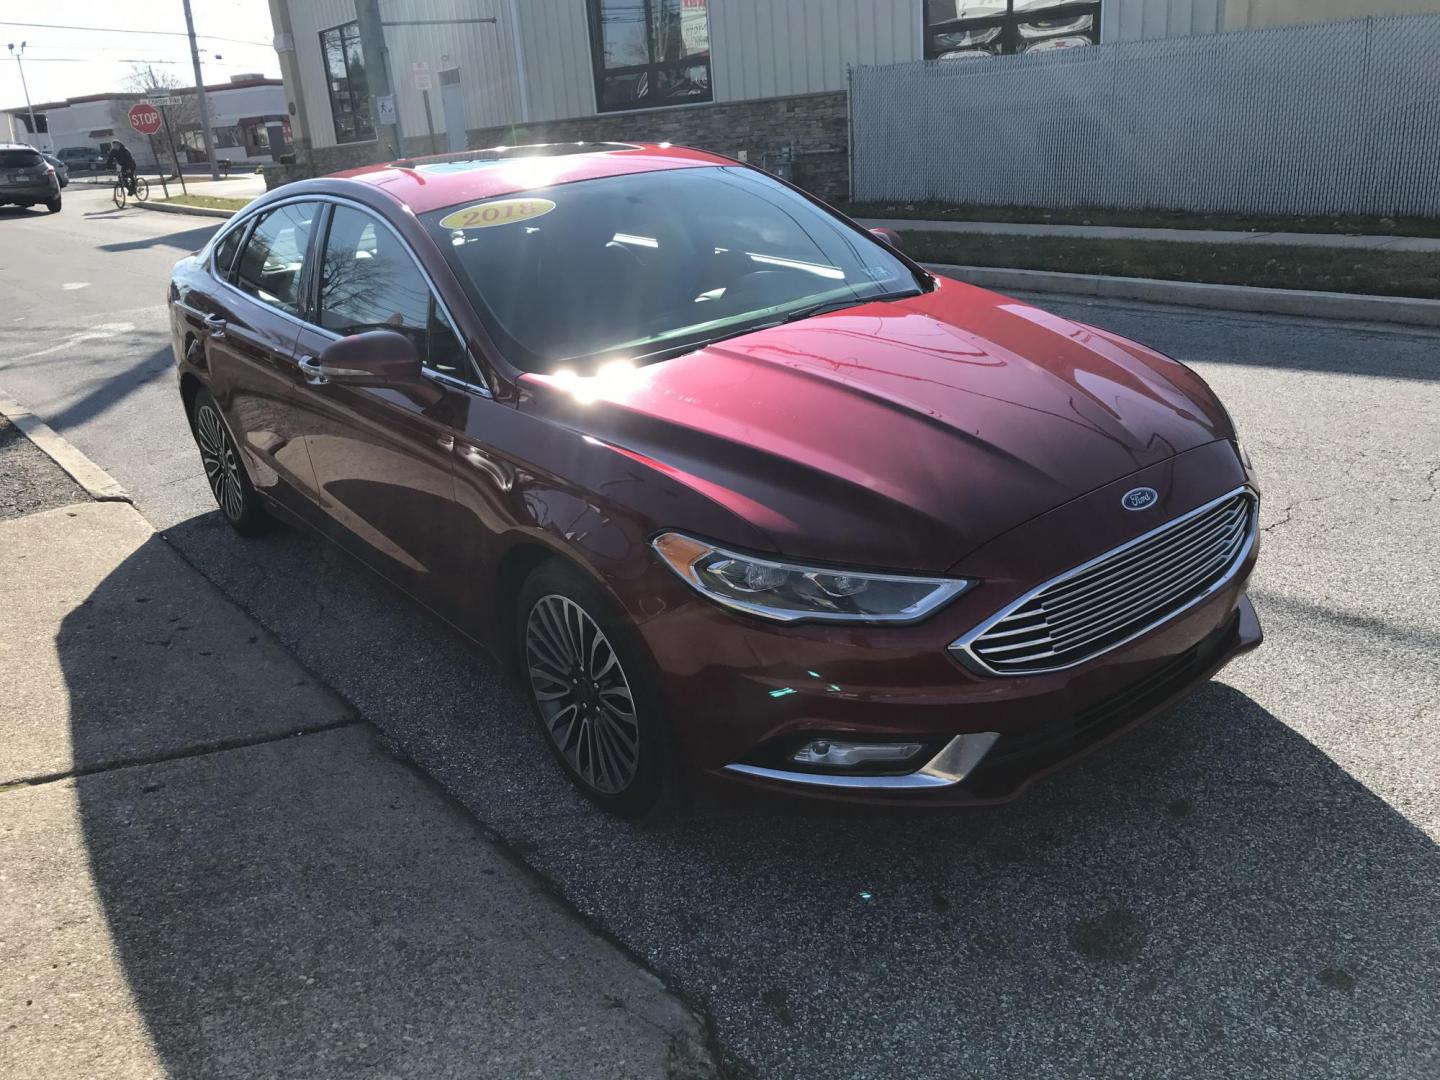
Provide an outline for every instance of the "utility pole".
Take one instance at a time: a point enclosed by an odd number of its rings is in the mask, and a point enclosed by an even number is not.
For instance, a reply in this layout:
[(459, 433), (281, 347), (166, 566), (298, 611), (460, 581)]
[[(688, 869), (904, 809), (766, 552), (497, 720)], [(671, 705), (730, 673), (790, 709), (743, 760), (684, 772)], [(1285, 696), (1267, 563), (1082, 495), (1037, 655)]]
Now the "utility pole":
[[(381, 20), (378, 0), (356, 0), (355, 7), (362, 48), (365, 58), (365, 74), (371, 96), (372, 121), (386, 158), (396, 159), (404, 157), (402, 133), (399, 121), (399, 113), (390, 66), (390, 57)], [(390, 97), (394, 106), (395, 124), (380, 124), (378, 98)]]
[[(18, 51), (13, 43), (8, 43), (8, 49), (16, 61), (18, 66), (30, 121), (30, 131), (32, 138), (38, 138), (38, 133), (35, 116), (28, 92), (28, 86), (23, 71), (23, 63), (21, 59), (27, 43), (22, 40)], [(37, 149), (43, 149), (43, 147), (37, 144)]]
[(216, 159), (208, 108), (192, 14), (190, 0), (182, 0), (190, 46), (203, 141), (212, 180), (219, 180), (218, 165)]

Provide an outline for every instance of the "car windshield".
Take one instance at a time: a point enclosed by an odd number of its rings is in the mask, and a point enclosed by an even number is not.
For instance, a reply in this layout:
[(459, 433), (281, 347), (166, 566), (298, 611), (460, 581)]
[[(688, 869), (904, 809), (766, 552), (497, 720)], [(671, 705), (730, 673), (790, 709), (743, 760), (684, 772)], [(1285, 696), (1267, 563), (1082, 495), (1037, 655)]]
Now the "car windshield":
[(421, 216), (496, 341), (517, 367), (546, 372), (561, 363), (622, 353), (633, 358), (670, 352), (739, 333), (821, 306), (843, 306), (920, 291), (913, 271), (881, 242), (845, 224), (791, 189), (752, 169), (725, 166), (676, 169), (581, 181), (452, 207)]

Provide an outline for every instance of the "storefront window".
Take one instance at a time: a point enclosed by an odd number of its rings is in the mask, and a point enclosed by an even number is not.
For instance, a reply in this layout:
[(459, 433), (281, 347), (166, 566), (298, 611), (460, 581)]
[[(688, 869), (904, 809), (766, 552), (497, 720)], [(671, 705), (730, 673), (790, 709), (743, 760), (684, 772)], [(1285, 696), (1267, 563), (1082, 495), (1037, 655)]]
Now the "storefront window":
[(708, 15), (708, 0), (589, 0), (598, 108), (601, 112), (708, 101), (712, 100)]
[(321, 48), (325, 66), (332, 115), (337, 143), (344, 143), (375, 139), (364, 56), (357, 21), (320, 32)]
[(1099, 41), (1101, 2), (1093, 0), (924, 0), (925, 22), (925, 54), (928, 59), (962, 59), (992, 55), (1050, 51), (1092, 44)]

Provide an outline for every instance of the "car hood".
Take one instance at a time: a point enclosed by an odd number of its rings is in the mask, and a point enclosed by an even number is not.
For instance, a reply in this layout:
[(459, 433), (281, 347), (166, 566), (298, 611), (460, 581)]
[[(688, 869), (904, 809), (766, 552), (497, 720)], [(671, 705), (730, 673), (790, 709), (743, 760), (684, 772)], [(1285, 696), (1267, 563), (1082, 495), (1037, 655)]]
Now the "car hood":
[(908, 299), (868, 304), (734, 338), (676, 358), (629, 370), (614, 364), (593, 376), (525, 375), (521, 407), (547, 413), (601, 443), (654, 465), (720, 504), (770, 538), (776, 553), (860, 567), (941, 572), (983, 543), (1073, 498), (1186, 450), (1232, 435), (1223, 410), (1200, 378), (1182, 365), (1109, 333), (979, 289), (943, 279), (936, 290)]

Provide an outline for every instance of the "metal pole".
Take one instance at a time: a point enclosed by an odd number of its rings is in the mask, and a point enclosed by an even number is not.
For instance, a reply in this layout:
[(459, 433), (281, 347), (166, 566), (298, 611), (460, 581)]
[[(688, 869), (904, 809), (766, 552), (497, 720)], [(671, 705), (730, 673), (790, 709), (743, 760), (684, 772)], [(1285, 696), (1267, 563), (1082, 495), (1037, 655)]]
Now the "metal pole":
[[(163, 169), (158, 169), (159, 177), (162, 186), (163, 198), (169, 200), (168, 185), (163, 174)], [(146, 136), (152, 159), (159, 163), (159, 157), (154, 145), (153, 136)]]
[[(169, 144), (176, 169), (179, 182), (182, 189), (182, 194), (188, 194), (174, 139), (173, 131), (168, 118), (168, 107), (160, 107), (158, 110), (161, 114), (165, 129), (167, 140)], [(164, 186), (162, 176), (162, 187)]]
[(436, 134), (433, 123), (429, 94), (429, 90), (422, 90), (421, 92), (427, 128), (429, 136), (430, 150), (432, 154), (438, 153), (436, 142)]
[(190, 0), (182, 0), (191, 53), (204, 147), (210, 167), (211, 180), (219, 180), (219, 175), (213, 143), (213, 135), (210, 125), (209, 114), (191, 8)]
[(28, 87), (23, 70), (23, 63), (21, 58), (28, 42), (22, 41), (18, 53), (12, 42), (7, 46), (16, 60), (20, 75), (30, 122), (30, 133), (33, 138), (38, 138), (35, 116), (28, 92)]
[[(382, 146), (388, 145), (388, 155), (391, 159), (404, 157), (403, 133), (400, 122), (400, 105), (394, 82), (379, 9), (379, 0), (356, 0), (355, 7), (362, 47), (366, 60), (366, 74), (372, 99), (372, 118), (375, 122), (376, 134)], [(378, 119), (378, 107), (372, 98), (388, 95), (395, 96), (395, 123), (381, 125)]]

